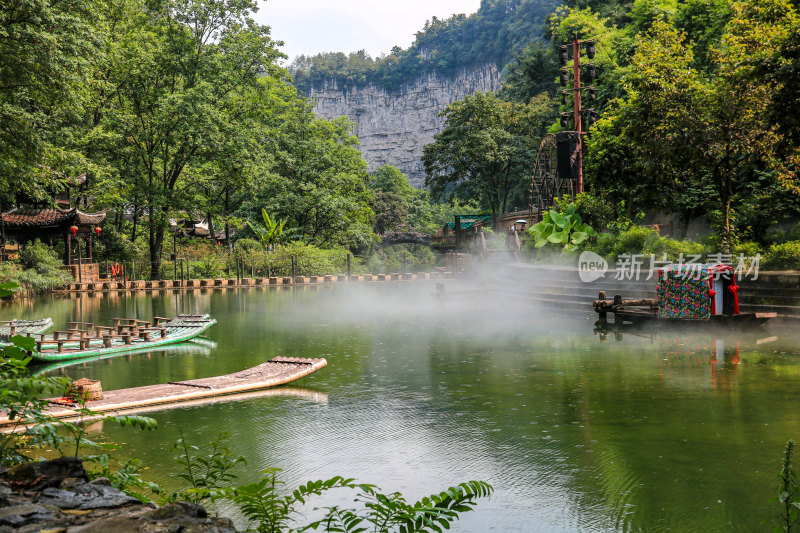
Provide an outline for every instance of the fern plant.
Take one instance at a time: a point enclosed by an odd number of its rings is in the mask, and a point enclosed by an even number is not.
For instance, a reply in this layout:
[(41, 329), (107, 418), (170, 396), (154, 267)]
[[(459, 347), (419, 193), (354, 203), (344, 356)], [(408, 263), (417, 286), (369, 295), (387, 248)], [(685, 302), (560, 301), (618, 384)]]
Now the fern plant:
[(433, 494), (412, 504), (407, 503), (400, 493), (385, 494), (378, 492), (373, 485), (357, 485), (361, 491), (355, 501), (363, 503), (365, 510), (363, 516), (350, 509), (342, 509), (337, 506), (328, 508), (326, 518), (308, 525), (304, 530), (318, 528), (322, 525), (328, 531), (353, 533), (370, 531), (375, 533), (392, 532), (405, 533), (435, 531), (439, 533), (443, 529), (449, 529), (452, 522), (458, 519), (459, 514), (473, 510), (477, 503), (477, 498), (489, 496), (493, 490), (492, 486), (483, 481), (469, 481), (449, 488), (437, 494)]
[[(448, 529), (461, 513), (473, 510), (478, 498), (489, 496), (493, 490), (490, 484), (480, 481), (463, 483), (409, 504), (400, 493), (384, 494), (375, 485), (355, 483), (353, 479), (336, 476), (327, 480), (311, 481), (286, 494), (279, 489), (285, 484), (277, 478), (280, 468), (264, 470), (262, 480), (238, 488), (219, 491), (217, 495), (233, 502), (259, 533), (298, 532), (321, 529), (328, 532), (359, 533), (365, 532), (382, 533), (394, 532), (403, 533), (437, 531)], [(323, 518), (303, 526), (296, 526), (297, 506), (305, 503), (308, 498), (336, 488), (347, 488), (357, 490), (358, 494), (354, 501), (361, 504), (361, 509), (351, 509), (338, 506), (328, 507)]]
[(296, 507), (306, 503), (307, 498), (314, 495), (320, 495), (327, 490), (343, 487), (351, 488), (355, 487), (352, 479), (347, 479), (337, 476), (325, 481), (312, 481), (287, 494), (283, 494), (280, 489), (285, 483), (277, 478), (281, 469), (271, 468), (262, 471), (263, 477), (258, 481), (235, 488), (221, 490), (217, 495), (233, 502), (239, 509), (241, 513), (255, 525), (255, 531), (262, 533), (272, 533), (298, 531), (305, 531), (307, 527), (293, 528), (291, 524), (295, 521)]

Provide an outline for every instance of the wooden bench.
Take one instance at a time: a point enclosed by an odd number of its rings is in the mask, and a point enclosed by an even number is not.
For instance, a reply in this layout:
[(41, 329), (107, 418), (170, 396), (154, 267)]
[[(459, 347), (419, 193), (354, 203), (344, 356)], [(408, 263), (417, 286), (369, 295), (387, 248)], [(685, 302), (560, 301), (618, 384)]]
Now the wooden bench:
[(69, 329), (82, 329), (77, 326), (82, 326), (80, 325), (86, 326), (85, 330), (88, 331), (92, 331), (94, 328), (94, 323), (90, 322), (67, 322), (70, 327)]

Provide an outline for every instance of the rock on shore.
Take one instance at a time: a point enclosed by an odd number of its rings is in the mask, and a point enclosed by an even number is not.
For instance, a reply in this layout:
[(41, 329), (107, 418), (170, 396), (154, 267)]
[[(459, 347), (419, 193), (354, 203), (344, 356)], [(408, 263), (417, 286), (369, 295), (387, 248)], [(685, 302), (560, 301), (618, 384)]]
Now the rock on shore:
[(210, 518), (202, 506), (188, 503), (173, 503), (158, 507), (153, 504), (144, 504), (113, 487), (105, 477), (89, 481), (81, 461), (76, 458), (64, 457), (54, 460), (21, 464), (0, 474), (0, 533), (13, 532), (27, 533), (45, 531), (71, 533), (124, 533), (131, 532), (236, 533), (232, 521), (226, 518)]

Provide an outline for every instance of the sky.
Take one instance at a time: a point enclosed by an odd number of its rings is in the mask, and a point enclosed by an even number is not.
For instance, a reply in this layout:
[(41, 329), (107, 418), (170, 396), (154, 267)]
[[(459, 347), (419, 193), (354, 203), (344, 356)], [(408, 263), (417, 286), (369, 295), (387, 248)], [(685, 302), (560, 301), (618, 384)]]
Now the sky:
[(255, 15), (256, 22), (272, 27), (272, 39), (284, 41), (285, 45), (280, 49), (291, 59), (301, 54), (312, 55), (322, 52), (340, 51), (347, 53), (364, 49), (373, 57), (389, 52), (394, 45), (406, 48), (413, 42), (415, 33), (423, 28), (425, 21), (433, 17), (446, 18), (455, 13), (470, 14), (476, 12), (481, 0), (332, 0), (259, 0), (259, 10)]

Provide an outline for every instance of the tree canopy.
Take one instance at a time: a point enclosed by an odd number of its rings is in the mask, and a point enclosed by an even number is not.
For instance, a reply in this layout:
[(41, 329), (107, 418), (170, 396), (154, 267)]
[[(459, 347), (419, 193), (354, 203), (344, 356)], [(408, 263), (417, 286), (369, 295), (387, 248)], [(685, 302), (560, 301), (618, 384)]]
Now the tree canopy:
[(424, 150), (423, 159), (426, 171), (426, 184), (434, 195), (478, 198), (490, 211), (494, 220), (509, 207), (509, 202), (521, 188), (526, 190), (530, 179), (530, 169), (538, 144), (538, 138), (552, 119), (552, 109), (546, 94), (528, 104), (506, 103), (491, 93), (478, 93), (450, 105), (440, 114), (445, 117), (445, 127)]

